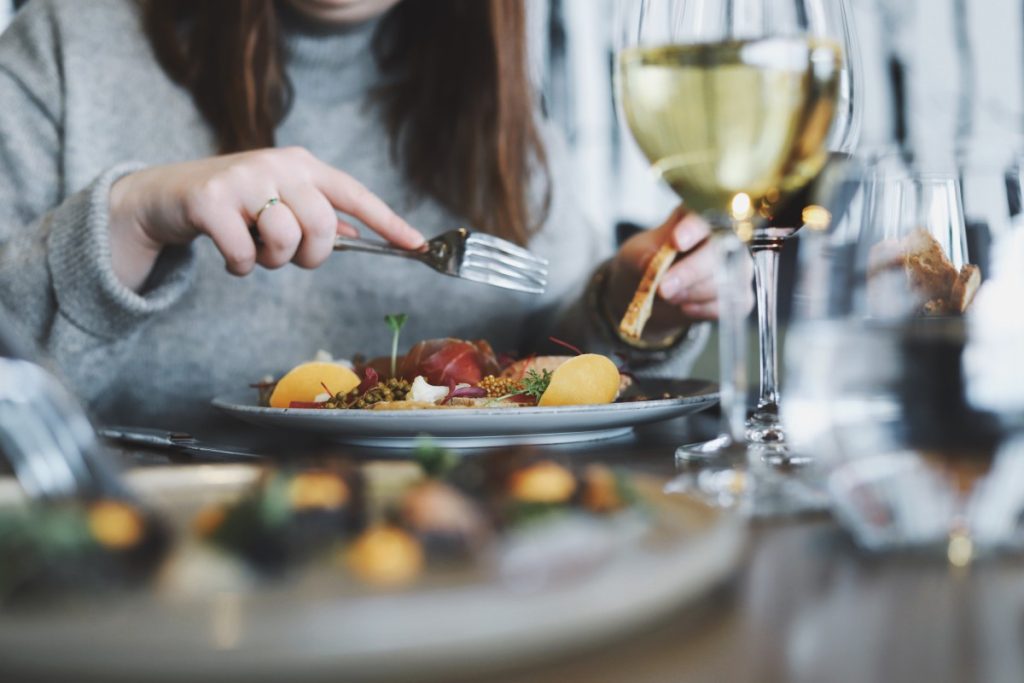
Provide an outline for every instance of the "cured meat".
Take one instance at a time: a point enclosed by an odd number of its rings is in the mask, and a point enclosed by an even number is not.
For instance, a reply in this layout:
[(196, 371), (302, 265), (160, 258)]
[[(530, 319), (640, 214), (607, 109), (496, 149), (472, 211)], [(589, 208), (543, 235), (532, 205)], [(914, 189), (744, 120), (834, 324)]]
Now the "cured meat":
[(399, 374), (410, 381), (418, 375), (423, 375), (429, 384), (444, 386), (452, 383), (477, 385), (484, 376), (499, 373), (498, 361), (489, 343), (483, 340), (472, 342), (451, 338), (422, 341), (411, 348), (399, 364)]
[[(428, 383), (437, 386), (466, 383), (476, 386), (485, 375), (497, 375), (500, 371), (499, 364), (492, 348), (485, 340), (469, 341), (451, 338), (421, 341), (412, 347), (408, 353), (398, 358), (397, 375), (411, 382), (420, 374)], [(366, 366), (375, 369), (382, 377), (390, 376), (390, 356), (372, 359)]]

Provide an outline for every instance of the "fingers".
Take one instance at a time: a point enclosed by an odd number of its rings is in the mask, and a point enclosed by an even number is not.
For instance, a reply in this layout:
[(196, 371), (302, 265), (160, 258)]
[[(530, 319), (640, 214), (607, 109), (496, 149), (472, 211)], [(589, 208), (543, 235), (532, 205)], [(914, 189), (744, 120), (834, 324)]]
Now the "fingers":
[(208, 235), (224, 258), (226, 268), (232, 275), (243, 276), (252, 271), (257, 259), (257, 248), (246, 222), (238, 212), (228, 206), (211, 208), (205, 220), (195, 226), (199, 231)]
[(671, 267), (663, 280), (658, 293), (668, 302), (679, 305), (691, 301), (706, 301), (714, 296), (715, 258), (709, 243), (705, 243), (704, 246), (688, 253)]
[(691, 319), (700, 321), (705, 320), (717, 320), (719, 316), (718, 304), (717, 301), (702, 303), (689, 303), (682, 306), (682, 310), (685, 315)]
[(360, 234), (357, 228), (346, 221), (339, 219), (337, 221), (337, 235), (352, 238), (358, 238)]
[[(332, 253), (336, 236), (358, 237), (359, 231), (350, 222), (338, 218), (338, 210), (354, 217), (392, 243), (411, 250), (423, 246), (425, 239), (356, 179), (321, 162), (303, 148), (258, 150), (162, 167), (159, 188), (172, 188), (162, 193), (154, 191), (151, 232), (160, 236), (160, 244), (187, 243), (199, 233), (209, 236), (223, 255), (229, 272), (243, 276), (257, 264), (276, 269), (290, 262), (309, 269), (322, 265)], [(254, 240), (249, 228), (255, 228), (258, 240)]]
[(256, 226), (259, 237), (256, 262), (268, 269), (278, 269), (292, 260), (303, 238), (303, 231), (295, 215), (289, 205), (283, 202), (279, 202), (263, 209), (258, 218)]
[[(686, 254), (670, 268), (660, 286), (659, 293), (662, 299), (674, 306), (689, 318), (696, 320), (716, 320), (719, 314), (717, 285), (715, 275), (717, 262), (709, 239), (710, 229), (705, 222), (692, 216), (686, 216), (671, 230), (677, 247)], [(753, 311), (754, 299), (750, 285), (753, 278), (753, 270), (751, 260), (745, 258), (742, 279), (745, 284), (742, 306), (745, 313)], [(683, 248), (692, 245), (688, 251)]]
[(332, 206), (320, 192), (311, 186), (304, 185), (288, 188), (282, 192), (282, 201), (293, 213), (301, 230), (300, 240), (291, 260), (298, 265), (305, 268), (315, 268), (323, 264), (333, 252), (334, 240), (339, 228), (339, 221)]
[(380, 199), (352, 177), (323, 163), (317, 178), (317, 186), (335, 208), (360, 220), (376, 233), (397, 246), (409, 249), (415, 249), (420, 247), (426, 242), (422, 234), (410, 226)]
[(672, 229), (671, 236), (676, 248), (680, 251), (685, 253), (694, 249), (709, 236), (711, 231), (709, 224), (697, 215), (692, 213), (682, 215)]

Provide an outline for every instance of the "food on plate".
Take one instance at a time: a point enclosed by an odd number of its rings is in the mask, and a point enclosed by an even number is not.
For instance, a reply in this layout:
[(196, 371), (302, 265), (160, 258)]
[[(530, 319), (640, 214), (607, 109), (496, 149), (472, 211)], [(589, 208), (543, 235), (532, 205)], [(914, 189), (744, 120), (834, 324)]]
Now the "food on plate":
[(359, 533), (366, 525), (364, 486), (359, 469), (352, 466), (343, 466), (333, 469), (313, 469), (302, 471), (280, 470), (266, 472), (254, 488), (238, 500), (228, 504), (219, 504), (205, 508), (196, 517), (192, 527), (200, 536), (215, 546), (241, 556), (259, 570), (268, 573), (278, 572), (289, 564), (323, 550), (331, 544)]
[(403, 527), (412, 530), (423, 542), (428, 554), (435, 559), (467, 558), (491, 539), (492, 530), (487, 519), (478, 505), (464, 493), (448, 483), (439, 479), (431, 478), (410, 487), (403, 495), (398, 506), (398, 515)]
[(360, 384), (360, 379), (351, 369), (341, 363), (312, 361), (300, 364), (291, 370), (278, 380), (269, 398), (269, 407), (280, 408), (287, 408), (296, 403), (315, 403), (324, 395), (346, 394)]
[(604, 465), (598, 464), (592, 464), (587, 466), (583, 474), (582, 499), (583, 506), (595, 513), (614, 513), (627, 507), (635, 501), (635, 496), (621, 474)]
[(382, 525), (366, 529), (344, 553), (345, 564), (354, 575), (366, 583), (384, 588), (394, 588), (407, 585), (416, 580), (423, 571), (424, 559), (422, 547), (414, 537), (402, 529), (389, 525)]
[[(302, 468), (265, 468), (245, 489), (218, 489), (194, 500), (168, 520), (178, 524), (172, 549), (168, 523), (123, 500), (103, 500), (81, 505), (59, 504), (21, 508), (0, 514), (0, 604), (21, 596), (50, 596), (54, 588), (87, 590), (152, 585), (158, 590), (214, 591), (252, 588), (302, 572), (316, 572), (317, 580), (352, 588), (398, 589), (420, 582), (440, 583), (503, 575), (502, 559), (511, 547), (523, 551), (536, 533), (556, 542), (567, 526), (615, 536), (621, 526), (632, 530), (647, 525), (647, 512), (629, 477), (600, 464), (580, 467), (521, 448), (469, 457), (425, 445), (416, 451), (416, 462), (358, 463), (339, 461)], [(556, 566), (563, 562), (579, 572), (580, 560), (570, 543), (556, 553), (531, 560)]]
[[(526, 406), (555, 406), (605, 404), (613, 402), (632, 382), (609, 358), (596, 354), (582, 354), (575, 356), (540, 356), (513, 362), (501, 369), (489, 344), (451, 339), (419, 341), (406, 356), (395, 357), (395, 366), (403, 376), (385, 376), (377, 369), (390, 363), (390, 359), (378, 359), (356, 366), (363, 376), (358, 382), (358, 374), (345, 375), (341, 386), (350, 388), (328, 394), (322, 390), (331, 386), (324, 381), (320, 393), (310, 396), (319, 377), (314, 370), (319, 364), (305, 363), (290, 371), (274, 390), (269, 407), (320, 409), (416, 410), (434, 408), (512, 408)], [(282, 390), (280, 386), (287, 378), (301, 378), (305, 392), (300, 395), (293, 388), (299, 381), (294, 379)], [(265, 392), (266, 385), (255, 385)]]
[(640, 340), (644, 329), (652, 313), (658, 288), (667, 271), (674, 261), (678, 252), (671, 244), (666, 243), (655, 254), (647, 266), (642, 276), (635, 293), (619, 325), (619, 332), (623, 337), (633, 340)]
[(538, 402), (538, 406), (556, 406), (606, 404), (613, 402), (619, 393), (620, 381), (620, 371), (611, 360), (604, 356), (596, 354), (584, 354), (569, 359), (560, 365), (552, 372), (549, 384)]
[(109, 590), (146, 583), (165, 554), (170, 538), (167, 528), (149, 512), (126, 500), (100, 499), (83, 503), (64, 502), (14, 509), (0, 513), (0, 603), (16, 598), (48, 595), (54, 590), (84, 589), (90, 592)]
[(876, 315), (890, 316), (911, 313), (923, 316), (960, 315), (968, 309), (981, 283), (980, 269), (975, 264), (966, 264), (958, 271), (949, 259), (938, 241), (926, 230), (918, 229), (899, 240), (887, 239), (874, 245), (869, 254), (867, 293), (869, 308)]
[[(552, 373), (560, 366), (567, 361), (582, 354), (574, 355), (559, 355), (533, 356), (514, 362), (503, 370), (498, 380), (510, 380), (514, 382), (520, 382), (531, 370), (541, 373), (547, 371)], [(618, 391), (620, 395), (632, 385), (633, 381), (632, 377), (627, 373), (619, 371), (619, 382)]]
[(508, 493), (515, 501), (527, 503), (544, 503), (555, 504), (568, 502), (576, 491), (577, 483), (572, 473), (564, 467), (551, 461), (541, 461), (516, 471), (509, 477)]

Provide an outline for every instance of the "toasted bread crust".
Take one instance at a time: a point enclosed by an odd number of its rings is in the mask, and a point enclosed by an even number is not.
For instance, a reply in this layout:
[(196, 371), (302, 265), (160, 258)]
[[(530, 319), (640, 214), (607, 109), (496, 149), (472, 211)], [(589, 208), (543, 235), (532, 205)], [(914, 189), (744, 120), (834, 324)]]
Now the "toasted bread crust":
[(981, 283), (981, 275), (980, 268), (973, 264), (965, 264), (961, 269), (952, 287), (950, 301), (950, 310), (961, 313), (965, 312), (971, 303)]
[(973, 264), (964, 265), (958, 273), (937, 240), (924, 229), (911, 232), (901, 240), (886, 239), (874, 245), (869, 253), (868, 274), (868, 298), (871, 309), (876, 312), (896, 310), (892, 297), (898, 278), (905, 283), (906, 293), (915, 299), (918, 313), (928, 316), (961, 314), (966, 310), (981, 282), (980, 270)]
[(637, 341), (641, 339), (644, 328), (651, 315), (658, 288), (668, 269), (673, 263), (678, 252), (672, 245), (667, 243), (657, 251), (646, 268), (636, 291), (619, 325), (619, 332), (625, 338)]

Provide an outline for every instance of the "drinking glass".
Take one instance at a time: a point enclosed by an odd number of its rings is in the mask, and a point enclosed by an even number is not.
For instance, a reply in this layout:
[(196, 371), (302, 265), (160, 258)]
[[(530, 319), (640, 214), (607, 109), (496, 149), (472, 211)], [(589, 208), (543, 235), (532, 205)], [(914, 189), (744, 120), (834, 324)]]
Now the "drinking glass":
[[(740, 240), (749, 245), (773, 244), (787, 236), (775, 233), (768, 221), (818, 177), (829, 160), (829, 146), (838, 139), (833, 124), (838, 110), (846, 132), (858, 129), (853, 100), (854, 78), (842, 78), (844, 46), (851, 37), (843, 0), (625, 0), (619, 5), (619, 50), (616, 87), (629, 128), (657, 175), (671, 186), (690, 209), (701, 214), (712, 228), (711, 240), (718, 257), (720, 372), (725, 433), (709, 442), (680, 447), (676, 457), (710, 461), (745, 450), (748, 434), (743, 425), (745, 408), (742, 310), (738, 305), (743, 286)], [(774, 299), (763, 298), (767, 319), (774, 318)], [(772, 396), (775, 401), (774, 366), (766, 362)], [(760, 272), (760, 292), (773, 277)], [(769, 339), (765, 345), (774, 355), (774, 344)], [(777, 260), (777, 249), (766, 250)], [(761, 270), (772, 267), (770, 257)]]
[[(967, 244), (960, 184), (957, 175), (924, 173), (876, 166), (863, 175), (853, 207), (842, 221), (824, 231), (808, 231), (801, 246), (798, 307), (787, 345), (788, 390), (782, 409), (792, 446), (817, 453), (836, 470), (832, 488), (842, 518), (870, 545), (948, 541), (951, 557), (971, 546), (967, 511), (975, 483), (988, 470), (1004, 436), (1003, 420), (971, 397), (964, 363), (975, 296), (981, 279)], [(949, 539), (936, 538), (935, 529), (945, 529)], [(948, 519), (935, 519), (939, 509)]]

